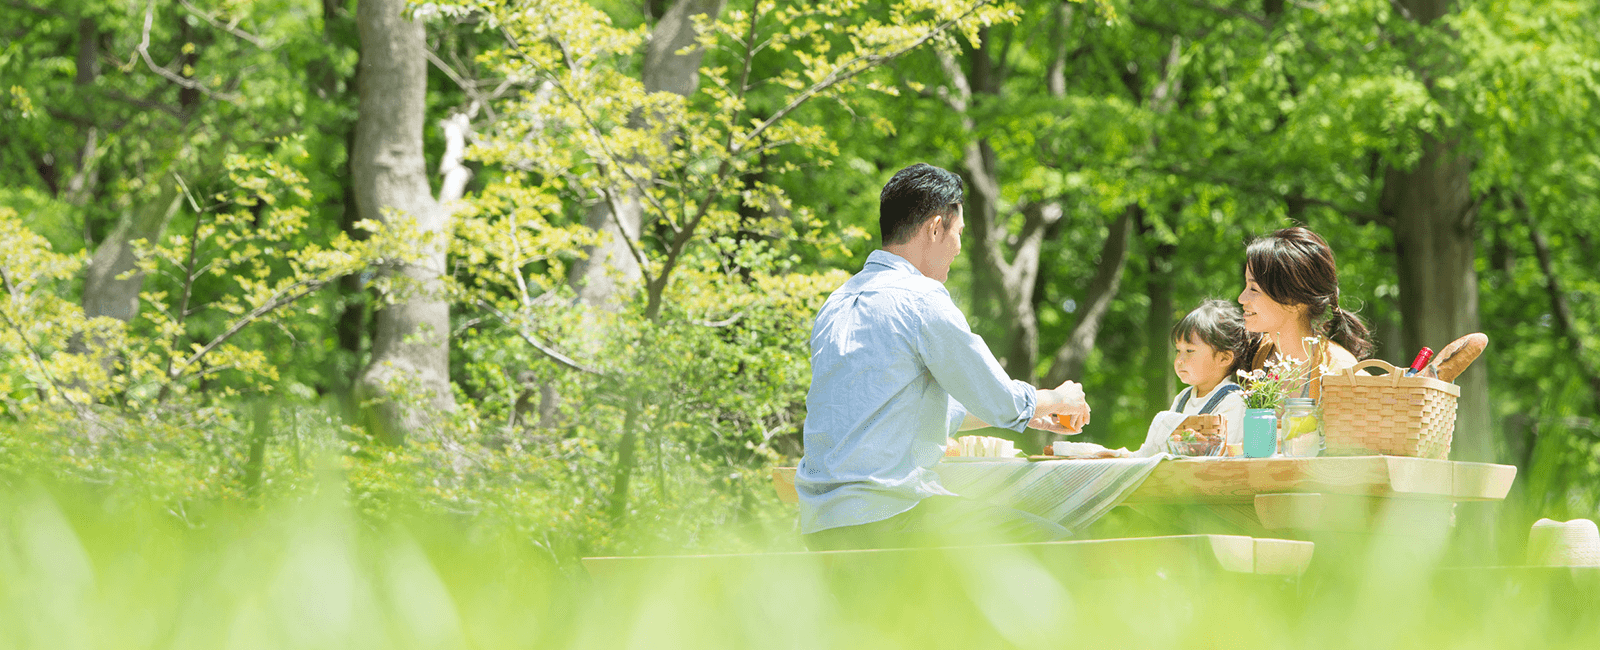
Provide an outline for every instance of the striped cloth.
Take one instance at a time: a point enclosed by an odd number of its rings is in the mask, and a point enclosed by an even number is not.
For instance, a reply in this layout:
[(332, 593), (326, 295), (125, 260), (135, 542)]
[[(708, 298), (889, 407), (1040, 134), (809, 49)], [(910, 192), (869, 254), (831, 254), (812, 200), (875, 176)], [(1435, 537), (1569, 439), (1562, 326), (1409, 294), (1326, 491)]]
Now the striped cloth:
[(1055, 522), (1075, 533), (1093, 523), (1137, 488), (1161, 461), (1171, 457), (1165, 453), (1143, 458), (1060, 460), (1032, 462), (1013, 460), (940, 462), (935, 468), (943, 487), (961, 496), (1024, 510)]

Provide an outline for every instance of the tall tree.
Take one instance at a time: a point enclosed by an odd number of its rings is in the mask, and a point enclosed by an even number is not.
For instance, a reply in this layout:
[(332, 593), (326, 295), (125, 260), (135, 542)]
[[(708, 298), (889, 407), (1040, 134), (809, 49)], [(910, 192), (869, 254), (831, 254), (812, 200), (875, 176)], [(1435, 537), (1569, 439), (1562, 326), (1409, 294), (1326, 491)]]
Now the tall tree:
[[(427, 47), (424, 23), (405, 14), (406, 0), (362, 0), (357, 9), (361, 49), (358, 77), (359, 111), (351, 162), (357, 208), (362, 219), (409, 228), (415, 235), (418, 254), (414, 259), (396, 260), (381, 275), (404, 279), (392, 285), (379, 309), (369, 365), (361, 378), (360, 395), (379, 399), (369, 424), (396, 441), (422, 431), (439, 412), (455, 409), (449, 374), (449, 302), (442, 293), (447, 245), (443, 240), (450, 214), (433, 195), (428, 182), (423, 145), (427, 84)], [(421, 395), (396, 393), (409, 384)], [(421, 398), (422, 403), (405, 403), (411, 397)], [(460, 191), (454, 182), (445, 186)], [(452, 163), (447, 157), (440, 169)]]
[[(1427, 346), (1438, 348), (1459, 336), (1480, 330), (1476, 240), (1479, 200), (1475, 200), (1471, 184), (1474, 156), (1459, 143), (1463, 134), (1453, 128), (1423, 136), (1421, 156), (1410, 169), (1392, 168), (1385, 173), (1380, 208), (1392, 219), (1399, 283), (1403, 341), (1407, 350)], [(1464, 460), (1491, 461), (1495, 458), (1489, 408), (1488, 372), (1463, 374), (1452, 457)], [(1400, 0), (1395, 4), (1403, 18), (1420, 26), (1422, 38), (1416, 45), (1451, 36), (1442, 19), (1454, 10), (1455, 0)], [(1413, 67), (1430, 87), (1454, 70), (1453, 57), (1430, 56), (1430, 51), (1412, 51)]]

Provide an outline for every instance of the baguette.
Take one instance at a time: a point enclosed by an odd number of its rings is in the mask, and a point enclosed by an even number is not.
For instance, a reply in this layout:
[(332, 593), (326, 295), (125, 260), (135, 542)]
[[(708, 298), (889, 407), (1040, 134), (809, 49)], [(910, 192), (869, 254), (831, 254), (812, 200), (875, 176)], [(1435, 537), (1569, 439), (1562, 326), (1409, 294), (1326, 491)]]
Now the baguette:
[(1434, 362), (1438, 378), (1445, 381), (1452, 381), (1462, 373), (1484, 350), (1488, 343), (1488, 337), (1482, 333), (1473, 333), (1462, 337), (1446, 346), (1439, 354)]

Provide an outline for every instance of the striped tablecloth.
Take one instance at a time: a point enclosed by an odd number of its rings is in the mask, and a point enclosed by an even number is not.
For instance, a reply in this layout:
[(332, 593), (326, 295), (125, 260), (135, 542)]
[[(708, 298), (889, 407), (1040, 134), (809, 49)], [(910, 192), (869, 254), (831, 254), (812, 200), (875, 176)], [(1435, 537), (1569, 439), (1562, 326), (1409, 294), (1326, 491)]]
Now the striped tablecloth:
[(969, 498), (1006, 505), (1047, 518), (1075, 532), (1091, 524), (1140, 486), (1160, 462), (1171, 456), (1159, 454), (1148, 458), (1039, 461), (1007, 460), (942, 462), (935, 467), (943, 486), (952, 492)]

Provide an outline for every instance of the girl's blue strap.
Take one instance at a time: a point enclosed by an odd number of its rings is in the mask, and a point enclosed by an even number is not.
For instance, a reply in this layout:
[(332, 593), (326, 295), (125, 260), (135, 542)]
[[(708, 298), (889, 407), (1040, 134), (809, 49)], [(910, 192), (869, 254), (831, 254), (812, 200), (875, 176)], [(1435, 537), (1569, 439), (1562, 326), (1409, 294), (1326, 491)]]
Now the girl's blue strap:
[(1180, 413), (1183, 411), (1192, 395), (1193, 387), (1191, 386), (1185, 388), (1180, 394), (1179, 398), (1176, 405), (1175, 411)]
[(1210, 414), (1221, 402), (1227, 395), (1242, 389), (1238, 384), (1230, 383), (1222, 386), (1213, 393), (1200, 413), (1201, 414)]

